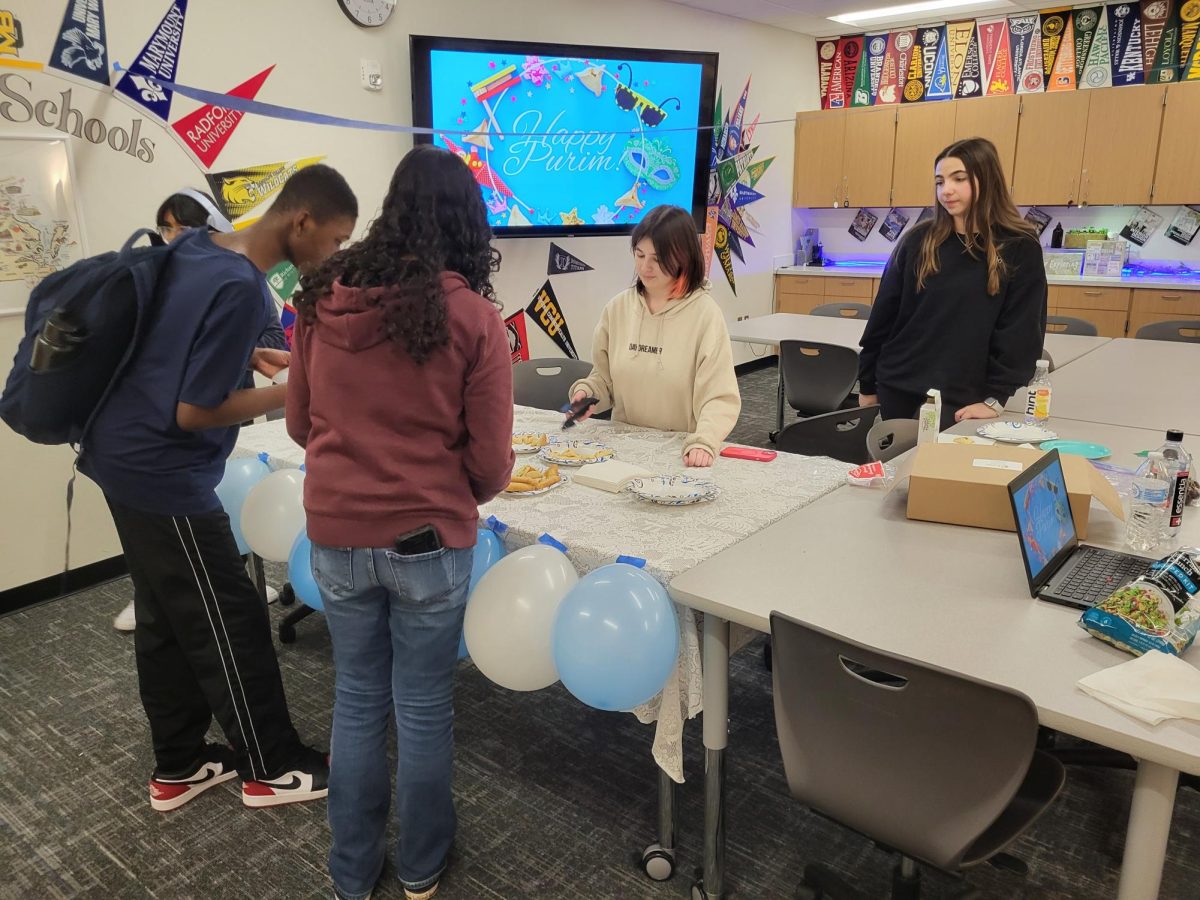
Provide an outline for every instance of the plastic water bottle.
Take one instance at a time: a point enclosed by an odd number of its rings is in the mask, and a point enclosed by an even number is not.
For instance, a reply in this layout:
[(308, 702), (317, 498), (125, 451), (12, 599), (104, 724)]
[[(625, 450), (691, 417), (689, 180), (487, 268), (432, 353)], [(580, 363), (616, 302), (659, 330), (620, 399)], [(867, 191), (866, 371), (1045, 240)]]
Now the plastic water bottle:
[(1171, 429), (1166, 432), (1166, 442), (1158, 449), (1163, 457), (1168, 474), (1169, 517), (1164, 539), (1168, 547), (1173, 547), (1178, 543), (1181, 525), (1188, 494), (1188, 484), (1191, 474), (1191, 457), (1182, 445), (1184, 431)]
[(1036, 364), (1035, 373), (1027, 388), (1027, 397), (1024, 417), (1026, 424), (1044, 425), (1050, 417), (1050, 408), (1052, 391), (1049, 378), (1049, 360), (1039, 359)]
[(1148, 553), (1156, 550), (1165, 537), (1170, 514), (1170, 477), (1163, 454), (1159, 451), (1152, 451), (1148, 456), (1147, 464), (1137, 474), (1132, 482), (1131, 503), (1125, 539), (1127, 544), (1136, 551)]

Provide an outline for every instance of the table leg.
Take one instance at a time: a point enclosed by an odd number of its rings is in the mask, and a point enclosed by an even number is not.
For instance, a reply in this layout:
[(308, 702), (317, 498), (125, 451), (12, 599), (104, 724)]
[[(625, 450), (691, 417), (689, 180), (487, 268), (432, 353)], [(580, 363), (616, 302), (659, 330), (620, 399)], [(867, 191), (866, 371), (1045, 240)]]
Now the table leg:
[(778, 370), (777, 389), (777, 420), (776, 433), (782, 430), (784, 421), (785, 400), (785, 396), (782, 372), (781, 356)]
[(675, 850), (677, 815), (676, 811), (677, 789), (676, 782), (662, 769), (658, 767), (658, 827), (657, 840), (649, 845), (643, 850), (642, 859), (643, 872), (654, 881), (665, 881), (673, 876), (675, 864)]
[(1158, 897), (1178, 781), (1179, 772), (1166, 766), (1139, 759), (1135, 780), (1117, 896), (1119, 900), (1153, 900)]
[(724, 890), (725, 829), (724, 825), (725, 753), (728, 737), (729, 641), (730, 632), (729, 621), (706, 613), (703, 628), (703, 741), (705, 749), (705, 820), (702, 879), (693, 889), (693, 897), (703, 900), (719, 900)]

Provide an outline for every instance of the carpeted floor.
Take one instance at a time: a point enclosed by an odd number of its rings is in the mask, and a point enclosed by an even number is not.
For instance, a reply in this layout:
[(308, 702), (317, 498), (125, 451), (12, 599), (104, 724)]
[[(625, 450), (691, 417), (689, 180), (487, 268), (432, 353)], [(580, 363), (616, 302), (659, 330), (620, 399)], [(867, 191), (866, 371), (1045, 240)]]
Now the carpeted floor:
[[(332, 896), (324, 867), (328, 841), (324, 802), (250, 812), (242, 807), (233, 781), (171, 814), (150, 811), (145, 782), (153, 763), (137, 694), (130, 636), (113, 631), (110, 618), (130, 599), (130, 584), (123, 580), (0, 619), (0, 898), (315, 898)], [(670, 883), (650, 883), (633, 861), (655, 834), (655, 773), (650, 756), (651, 731), (628, 715), (594, 712), (559, 688), (517, 695), (494, 686), (464, 662), (456, 692), (456, 793), (460, 825), (455, 855), (439, 896), (451, 900), (542, 898), (685, 898), (701, 853), (702, 763), (699, 722), (689, 725), (686, 783), (680, 793), (679, 873)], [(891, 860), (869, 842), (803, 809), (788, 797), (774, 735), (769, 680), (757, 641), (732, 662), (727, 873), (733, 898), (789, 898), (806, 861), (826, 861), (852, 876), (873, 898), (886, 896)], [(1014, 850), (1031, 868), (1027, 879), (983, 865), (967, 879), (993, 898), (1100, 898), (1114, 895), (1132, 783), (1131, 772), (1073, 769), (1064, 796)], [(300, 623), (297, 643), (277, 646), (294, 719), (304, 739), (327, 747), (333, 678), (327, 633), (320, 615)], [(1162, 898), (1200, 897), (1200, 865), (1188, 849), (1200, 835), (1200, 797), (1186, 789), (1178, 797)], [(762, 445), (774, 419), (774, 369), (744, 375), (745, 412), (733, 440)], [(926, 873), (926, 898), (951, 897), (962, 883), (940, 873)], [(389, 869), (375, 897), (403, 897)]]

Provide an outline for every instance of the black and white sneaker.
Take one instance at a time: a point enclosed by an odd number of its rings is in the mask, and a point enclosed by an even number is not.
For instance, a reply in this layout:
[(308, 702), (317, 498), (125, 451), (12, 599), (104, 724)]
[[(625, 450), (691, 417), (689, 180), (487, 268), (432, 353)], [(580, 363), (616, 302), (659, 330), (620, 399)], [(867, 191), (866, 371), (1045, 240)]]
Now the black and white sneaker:
[(207, 743), (198, 762), (190, 772), (178, 775), (164, 775), (156, 769), (149, 782), (150, 801), (153, 809), (162, 812), (177, 809), (208, 789), (236, 777), (235, 755), (232, 749), (221, 744)]
[(242, 798), (244, 806), (255, 808), (275, 806), (324, 798), (328, 792), (328, 755), (306, 747), (295, 767), (272, 779), (243, 781)]

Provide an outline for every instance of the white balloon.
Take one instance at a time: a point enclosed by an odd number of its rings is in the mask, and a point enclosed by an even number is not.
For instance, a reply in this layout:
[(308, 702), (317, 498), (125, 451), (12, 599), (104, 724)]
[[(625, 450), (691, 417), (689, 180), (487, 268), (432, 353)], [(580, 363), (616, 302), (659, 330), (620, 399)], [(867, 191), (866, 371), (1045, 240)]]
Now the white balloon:
[(304, 473), (297, 469), (281, 469), (270, 474), (251, 489), (242, 507), (240, 523), (243, 536), (251, 550), (266, 561), (286, 562), (296, 538), (306, 526), (306, 515), (303, 503), (303, 489)]
[(511, 553), (493, 565), (482, 577), (471, 594), (465, 614), (464, 637), (472, 662), (493, 682), (512, 690), (529, 691), (545, 688), (559, 680), (553, 656), (552, 632), (559, 605), (564, 597), (578, 581), (578, 575), (565, 553), (545, 544), (533, 544)]

